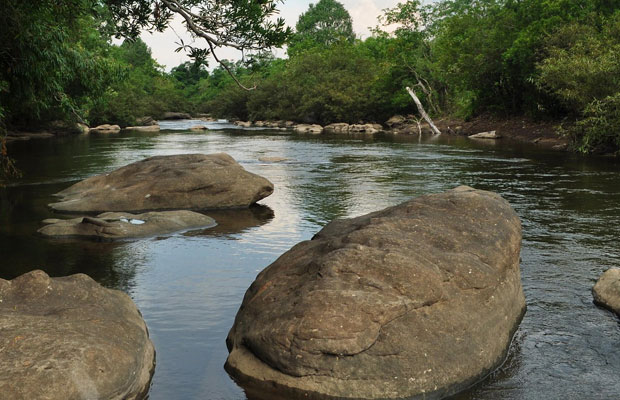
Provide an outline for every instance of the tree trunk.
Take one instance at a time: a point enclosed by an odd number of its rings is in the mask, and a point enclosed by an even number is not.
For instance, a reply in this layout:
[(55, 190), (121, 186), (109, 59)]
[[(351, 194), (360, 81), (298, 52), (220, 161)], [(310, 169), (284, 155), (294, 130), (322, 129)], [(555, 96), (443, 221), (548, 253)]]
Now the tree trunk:
[(437, 135), (441, 134), (441, 132), (435, 125), (424, 109), (419, 99), (414, 92), (410, 87), (406, 87), (406, 89), (410, 95), (413, 99), (417, 107), (419, 112), (424, 119), (429, 125), (433, 131), (435, 135)]

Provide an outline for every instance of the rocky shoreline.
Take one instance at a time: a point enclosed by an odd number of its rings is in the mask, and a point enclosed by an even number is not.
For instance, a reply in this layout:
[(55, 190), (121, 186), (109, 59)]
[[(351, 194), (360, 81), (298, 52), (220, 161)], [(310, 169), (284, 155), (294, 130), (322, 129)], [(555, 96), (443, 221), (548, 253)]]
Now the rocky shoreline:
[[(450, 118), (441, 118), (434, 121), (436, 125), (443, 134), (470, 137), (477, 139), (474, 135), (484, 134), (481, 139), (504, 139), (531, 144), (541, 148), (562, 151), (570, 150), (570, 139), (557, 134), (558, 121), (536, 121), (522, 117), (514, 117), (500, 118), (488, 116), (480, 116), (468, 121)], [(300, 123), (282, 120), (232, 121), (233, 124), (242, 128), (266, 128), (278, 130), (285, 130), (309, 134), (373, 134), (378, 133), (398, 135), (428, 135), (432, 133), (429, 125), (412, 115), (405, 116), (395, 115), (382, 124), (374, 123), (364, 123), (350, 124), (341, 122), (325, 125)], [(91, 127), (80, 123), (70, 128), (60, 123), (42, 130), (30, 131), (9, 131), (6, 137), (6, 142), (50, 138), (72, 134), (112, 134), (127, 130), (143, 132), (160, 132), (159, 122), (151, 117), (142, 117), (136, 121), (139, 125), (123, 127), (107, 124)], [(197, 114), (193, 116), (186, 113), (168, 112), (162, 116), (161, 120), (196, 119), (207, 122), (218, 121), (209, 114)], [(205, 131), (209, 129), (204, 125), (190, 128), (195, 131)]]

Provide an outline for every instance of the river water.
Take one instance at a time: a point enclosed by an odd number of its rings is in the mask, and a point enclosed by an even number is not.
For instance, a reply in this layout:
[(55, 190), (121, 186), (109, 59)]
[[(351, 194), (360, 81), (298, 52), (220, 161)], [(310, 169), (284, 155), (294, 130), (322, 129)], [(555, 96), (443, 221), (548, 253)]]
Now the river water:
[[(157, 351), (157, 364), (149, 399), (242, 400), (247, 396), (222, 370), (227, 354), (225, 339), (245, 291), (258, 273), (297, 242), (308, 239), (333, 218), (356, 216), (405, 201), (414, 196), (443, 191), (462, 184), (499, 193), (513, 205), (523, 223), (522, 276), (528, 308), (505, 364), (477, 386), (455, 397), (461, 399), (620, 399), (620, 324), (617, 316), (592, 304), (591, 287), (606, 268), (620, 266), (620, 163), (611, 159), (598, 159), (538, 150), (521, 144), (476, 142), (464, 138), (444, 137), (419, 141), (417, 137), (314, 136), (267, 130), (237, 130), (225, 123), (206, 123), (213, 129), (205, 133), (186, 130), (192, 124), (206, 124), (198, 121), (162, 122), (163, 132), (81, 136), (12, 143), (9, 148), (24, 176), (0, 190), (0, 277), (10, 279), (37, 267), (55, 276), (84, 272), (105, 286), (128, 292), (143, 313)], [(208, 213), (220, 223), (216, 228), (119, 243), (104, 243), (45, 239), (35, 235), (42, 219), (56, 216), (45, 206), (54, 200), (52, 195), (78, 180), (154, 155), (227, 152), (248, 170), (270, 179), (275, 185), (275, 193), (250, 210)], [(283, 156), (289, 160), (277, 163), (259, 162), (261, 156)]]

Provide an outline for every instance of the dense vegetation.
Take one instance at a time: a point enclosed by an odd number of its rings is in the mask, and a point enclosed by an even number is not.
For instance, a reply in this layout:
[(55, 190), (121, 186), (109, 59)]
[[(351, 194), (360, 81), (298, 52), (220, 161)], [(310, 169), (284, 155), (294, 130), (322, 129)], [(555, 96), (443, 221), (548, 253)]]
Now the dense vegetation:
[[(413, 112), (411, 100), (403, 88), (413, 86), (427, 109), (436, 116), (445, 115), (467, 119), (483, 114), (518, 116), (554, 121), (562, 125), (561, 132), (571, 136), (576, 149), (585, 152), (619, 152), (620, 139), (620, 3), (610, 0), (443, 0), (426, 6), (415, 0), (410, 0), (386, 11), (372, 36), (362, 41), (353, 38), (349, 14), (335, 0), (321, 0), (299, 18), (295, 33), (289, 41), (288, 60), (267, 59), (250, 69), (237, 64), (236, 72), (244, 82), (256, 84), (257, 90), (250, 92), (239, 90), (232, 81), (216, 71), (204, 83), (211, 91), (203, 97), (205, 109), (220, 116), (254, 120), (283, 119), (317, 123), (371, 121), (382, 123), (392, 115)], [(395, 23), (399, 27), (392, 33), (386, 32), (383, 27)]]
[[(356, 38), (348, 12), (336, 0), (320, 0), (301, 15), (292, 35), (278, 22), (270, 22), (276, 1), (240, 2), (229, 0), (192, 0), (151, 2), (144, 0), (45, 0), (34, 2), (5, 0), (0, 7), (0, 130), (49, 124), (50, 121), (132, 124), (141, 116), (157, 117), (164, 111), (206, 112), (221, 117), (255, 120), (278, 119), (306, 122), (383, 122), (393, 115), (413, 112), (411, 100), (403, 88), (413, 86), (430, 114), (469, 118), (484, 114), (509, 116), (520, 115), (563, 122), (562, 132), (573, 137), (576, 149), (585, 152), (618, 152), (620, 145), (620, 6), (616, 0), (441, 0), (425, 6), (419, 0), (410, 0), (384, 12), (372, 36), (362, 41)], [(174, 12), (187, 16), (187, 29), (206, 40), (206, 49), (182, 45), (195, 59), (166, 72), (153, 59), (148, 48), (136, 35), (143, 29), (164, 29)], [(242, 62), (232, 63), (224, 60), (207, 67), (215, 49), (224, 44), (252, 52)], [(263, 50), (281, 44), (288, 35), (288, 57), (279, 60)], [(181, 11), (202, 6), (202, 14), (195, 18)], [(113, 35), (128, 38), (122, 45), (112, 45)], [(3, 145), (0, 160), (6, 168), (8, 160)], [(385, 27), (395, 23), (398, 29), (388, 33)], [(212, 38), (207, 32), (221, 32), (220, 37)]]

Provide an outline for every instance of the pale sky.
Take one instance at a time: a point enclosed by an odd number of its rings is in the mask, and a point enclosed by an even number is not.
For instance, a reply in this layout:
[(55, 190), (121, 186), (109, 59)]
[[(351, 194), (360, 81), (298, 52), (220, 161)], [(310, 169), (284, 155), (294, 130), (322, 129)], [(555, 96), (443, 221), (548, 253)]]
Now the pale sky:
[[(174, 20), (171, 25), (173, 29), (168, 28), (165, 32), (152, 34), (144, 33), (140, 36), (152, 50), (153, 57), (167, 70), (189, 59), (183, 52), (175, 53), (174, 50), (178, 47), (179, 35), (186, 43), (191, 42), (191, 37), (186, 32), (180, 17)], [(382, 9), (394, 7), (400, 0), (339, 0), (349, 12), (353, 22), (353, 29), (358, 37), (365, 38), (370, 35), (369, 27), (374, 27), (378, 24), (377, 17), (382, 14)], [(294, 28), (300, 14), (306, 11), (311, 3), (317, 4), (318, 0), (285, 0), (284, 4), (279, 4), (278, 9), (288, 25)], [(239, 53), (231, 49), (222, 49), (217, 53), (219, 58), (234, 59), (239, 59)], [(210, 67), (215, 66), (215, 62), (210, 62)], [(279, 51), (278, 55), (282, 56), (285, 52)]]

